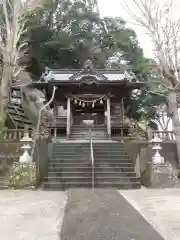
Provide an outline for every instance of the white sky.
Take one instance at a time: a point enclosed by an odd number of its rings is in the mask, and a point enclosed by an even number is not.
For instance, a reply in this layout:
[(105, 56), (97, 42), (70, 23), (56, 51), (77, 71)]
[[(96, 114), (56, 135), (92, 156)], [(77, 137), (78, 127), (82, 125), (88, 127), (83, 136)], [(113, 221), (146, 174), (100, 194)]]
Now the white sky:
[[(153, 45), (150, 40), (145, 33), (143, 29), (134, 25), (132, 25), (133, 19), (130, 18), (130, 17), (125, 10), (121, 7), (120, 2), (122, 0), (98, 0), (100, 12), (102, 16), (112, 16), (114, 17), (119, 16), (123, 18), (128, 24), (129, 22), (128, 26), (135, 30), (138, 37), (139, 42), (141, 47), (143, 48), (145, 56), (151, 58), (153, 57)], [(179, 15), (180, 5), (180, 0), (173, 0), (174, 5), (176, 10), (175, 13), (177, 13), (176, 16)], [(159, 0), (162, 1), (168, 1), (166, 0)], [(129, 1), (131, 0), (126, 0)]]

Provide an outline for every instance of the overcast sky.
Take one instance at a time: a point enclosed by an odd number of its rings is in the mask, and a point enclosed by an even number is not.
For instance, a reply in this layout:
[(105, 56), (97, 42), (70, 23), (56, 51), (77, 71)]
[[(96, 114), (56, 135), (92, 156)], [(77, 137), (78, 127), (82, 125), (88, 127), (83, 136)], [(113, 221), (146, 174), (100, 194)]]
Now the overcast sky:
[[(123, 18), (126, 22), (130, 22), (128, 25), (135, 30), (138, 37), (139, 42), (141, 47), (143, 48), (145, 56), (150, 58), (153, 57), (153, 46), (150, 40), (147, 36), (142, 28), (132, 25), (132, 21), (133, 21), (123, 8), (121, 7), (120, 2), (122, 0), (98, 0), (101, 16), (112, 16), (114, 17), (119, 16)], [(175, 8), (175, 13), (177, 13), (173, 15), (179, 16), (180, 4), (180, 0), (173, 0), (173, 1)], [(166, 0), (158, 0), (161, 1), (168, 1)], [(130, 3), (130, 0), (126, 0), (129, 1)]]
[(152, 57), (153, 55), (153, 46), (151, 43), (151, 42), (147, 36), (142, 29), (136, 26), (132, 25), (132, 20), (128, 14), (126, 12), (121, 6), (119, 2), (122, 0), (98, 0), (99, 4), (100, 12), (102, 16), (114, 16), (112, 17), (120, 16), (127, 22), (131, 22), (127, 25), (129, 26), (135, 30), (137, 35), (138, 35), (138, 39), (141, 47), (143, 48), (145, 56), (148, 57)]

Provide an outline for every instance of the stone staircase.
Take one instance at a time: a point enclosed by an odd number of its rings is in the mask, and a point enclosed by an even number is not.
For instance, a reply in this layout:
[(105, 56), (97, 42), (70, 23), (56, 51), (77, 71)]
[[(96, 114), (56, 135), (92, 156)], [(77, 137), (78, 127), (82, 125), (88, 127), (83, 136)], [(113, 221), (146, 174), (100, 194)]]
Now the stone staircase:
[(140, 180), (136, 175), (132, 162), (129, 157), (125, 148), (124, 144), (119, 142), (105, 142), (101, 143), (95, 143), (94, 146), (94, 155), (95, 163), (94, 161), (95, 171), (95, 183), (96, 187), (115, 187), (123, 189), (139, 188), (141, 187)]
[[(89, 140), (89, 128), (85, 126), (73, 126), (71, 129), (70, 139), (73, 140)], [(108, 139), (108, 136), (106, 128), (103, 126), (93, 126), (91, 129), (92, 140), (93, 139), (100, 140), (104, 140)]]
[(52, 154), (49, 160), (48, 165), (48, 175), (45, 179), (44, 187), (52, 189), (64, 189), (70, 187), (91, 187), (92, 181), (92, 165), (90, 159), (90, 147), (89, 143), (70, 143), (54, 143), (53, 146)]
[[(92, 162), (90, 156), (90, 146), (89, 142), (85, 143), (79, 143), (70, 141), (66, 143), (64, 142), (54, 143), (51, 157), (49, 158), (48, 165), (48, 174), (44, 182), (44, 188), (49, 189), (56, 189), (77, 188), (81, 187), (86, 188), (92, 188)], [(95, 187), (104, 188), (110, 188), (115, 187), (121, 189), (141, 188), (140, 179), (136, 177), (133, 165), (128, 156), (124, 146), (122, 143), (114, 142), (104, 142), (98, 143), (98, 142), (93, 144), (94, 148), (94, 181)]]
[(31, 126), (32, 124), (26, 116), (24, 112), (24, 110), (21, 104), (15, 103), (9, 103), (8, 106), (8, 115), (14, 126), (14, 128), (18, 129), (19, 128), (23, 129), (25, 125)]
[(14, 88), (12, 93), (11, 100), (8, 104), (7, 112), (8, 120), (8, 126), (12, 128), (18, 129), (19, 128), (24, 129), (24, 126), (27, 125), (30, 127), (32, 126), (32, 122), (28, 119), (24, 111), (24, 109), (22, 105), (22, 94), (20, 88)]

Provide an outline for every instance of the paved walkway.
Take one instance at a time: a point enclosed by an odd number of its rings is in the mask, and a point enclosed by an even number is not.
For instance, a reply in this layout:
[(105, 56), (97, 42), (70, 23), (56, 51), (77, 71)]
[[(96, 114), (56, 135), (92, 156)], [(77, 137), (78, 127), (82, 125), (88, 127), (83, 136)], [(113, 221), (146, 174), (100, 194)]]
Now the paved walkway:
[(10, 191), (2, 190), (0, 193), (0, 239), (5, 240), (59, 240), (59, 238), (63, 217), (64, 213), (64, 209), (66, 202), (66, 194), (63, 192), (59, 192), (27, 191)]
[(166, 240), (180, 240), (180, 189), (159, 189), (155, 190), (145, 189), (137, 190), (120, 191), (121, 194), (140, 212), (154, 227)]
[[(161, 239), (148, 223), (133, 209), (132, 204), (141, 214), (166, 240), (180, 240), (180, 189), (165, 189), (151, 190), (143, 189), (141, 190), (131, 190), (116, 192), (110, 190), (101, 192), (96, 191), (92, 194), (91, 190), (86, 191), (78, 190), (69, 191), (69, 198), (66, 205), (67, 198), (66, 192), (38, 191), (16, 191), (8, 190), (0, 191), (0, 239), (7, 240), (60, 240), (61, 233), (61, 240), (80, 240), (84, 239), (89, 240), (107, 240), (112, 240), (116, 239), (121, 240), (148, 240), (148, 235), (151, 234), (151, 239), (156, 240)], [(130, 205), (123, 199), (125, 198), (132, 205)], [(64, 209), (66, 207), (66, 215), (64, 215)], [(146, 236), (138, 235), (142, 232)]]
[(68, 197), (68, 201), (66, 207), (61, 235), (61, 240), (129, 240), (164, 240), (156, 231), (119, 193), (115, 190), (111, 190), (97, 189), (93, 191), (90, 189), (88, 190), (69, 190)]

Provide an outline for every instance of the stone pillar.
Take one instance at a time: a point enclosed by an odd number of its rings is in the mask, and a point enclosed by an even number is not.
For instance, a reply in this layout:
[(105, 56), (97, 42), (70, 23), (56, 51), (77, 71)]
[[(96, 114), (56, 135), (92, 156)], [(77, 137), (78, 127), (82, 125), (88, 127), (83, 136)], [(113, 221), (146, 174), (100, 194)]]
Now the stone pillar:
[(66, 134), (67, 132), (67, 136), (68, 138), (70, 134), (71, 120), (71, 101), (69, 97), (68, 96), (67, 103), (67, 127)]
[(110, 98), (107, 98), (107, 130), (109, 138), (111, 138), (111, 120), (110, 105)]

